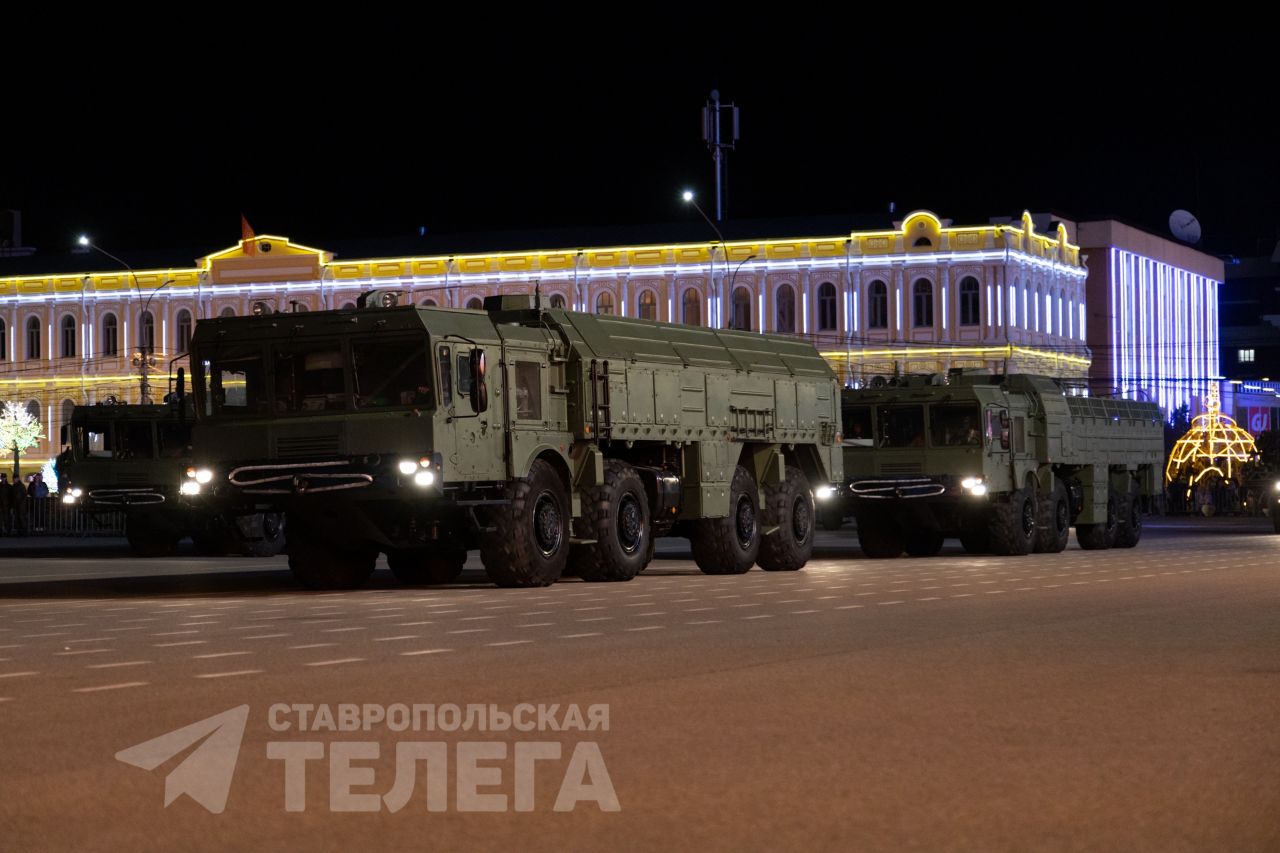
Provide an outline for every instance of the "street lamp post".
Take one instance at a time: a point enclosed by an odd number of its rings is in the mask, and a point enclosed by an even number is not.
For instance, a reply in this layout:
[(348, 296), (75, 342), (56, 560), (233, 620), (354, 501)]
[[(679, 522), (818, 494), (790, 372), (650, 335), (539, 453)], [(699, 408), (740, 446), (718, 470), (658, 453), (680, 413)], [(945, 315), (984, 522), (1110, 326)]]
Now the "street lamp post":
[[(140, 343), (138, 352), (131, 357), (131, 362), (139, 371), (140, 403), (150, 405), (151, 399), (149, 373), (150, 367), (154, 366), (154, 352), (147, 352), (148, 347), (141, 342), (141, 327), (139, 330)], [(127, 303), (134, 302), (134, 292), (139, 289), (135, 270), (125, 261), (92, 242), (87, 235), (81, 235), (77, 241), (79, 245), (96, 251), (113, 260), (129, 272), (132, 287), (126, 290)], [(140, 328), (142, 316), (147, 314), (151, 300), (158, 291), (174, 282), (167, 280), (151, 292), (144, 303), (143, 310), (137, 320)], [(154, 349), (154, 320), (153, 322), (150, 347)], [(124, 344), (128, 346), (127, 339)]]
[[(693, 191), (685, 190), (682, 195), (682, 199), (693, 206), (711, 228), (716, 235), (720, 244), (727, 274), (729, 261), (728, 257), (727, 246), (722, 233), (715, 223), (696, 202)], [(708, 324), (713, 328), (719, 328), (720, 312), (723, 292), (718, 292), (715, 298), (717, 308), (715, 322)], [(714, 260), (712, 266), (713, 290), (714, 288)], [(721, 285), (725, 284), (723, 274), (721, 280)], [(708, 317), (709, 322), (713, 318)]]

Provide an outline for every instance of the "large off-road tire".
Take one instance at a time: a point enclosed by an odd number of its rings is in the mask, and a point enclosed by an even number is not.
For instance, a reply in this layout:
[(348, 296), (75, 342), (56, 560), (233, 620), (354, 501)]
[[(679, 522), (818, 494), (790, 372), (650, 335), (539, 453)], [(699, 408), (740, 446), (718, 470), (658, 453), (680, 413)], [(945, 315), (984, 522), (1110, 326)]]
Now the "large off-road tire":
[(704, 573), (713, 575), (746, 573), (755, 563), (760, 549), (761, 531), (757, 486), (747, 469), (738, 465), (730, 487), (729, 514), (723, 518), (700, 519), (693, 522), (690, 540), (694, 561)]
[(757, 561), (761, 568), (767, 571), (792, 571), (801, 569), (812, 555), (815, 531), (814, 498), (807, 479), (799, 469), (788, 466), (782, 483), (766, 485), (763, 521), (765, 527), (777, 527), (776, 532), (762, 538)]
[(436, 545), (428, 548), (394, 549), (387, 551), (388, 566), (398, 581), (406, 585), (435, 585), (451, 583), (460, 576), (467, 558), (467, 552), (458, 546)]
[(967, 554), (985, 554), (991, 551), (988, 532), (985, 526), (985, 520), (976, 523), (984, 524), (982, 528), (970, 528), (961, 532), (959, 538), (962, 546)]
[(493, 582), (502, 587), (532, 587), (549, 585), (559, 579), (565, 567), (569, 553), (570, 503), (565, 485), (551, 465), (538, 458), (532, 463), (528, 476), (508, 484), (506, 493), (509, 503), (492, 508), (486, 515), (494, 531), (481, 536), (481, 557), (486, 573)]
[(308, 526), (301, 525), (295, 522), (288, 530), (289, 567), (295, 578), (307, 589), (351, 589), (363, 586), (374, 572), (378, 551), (369, 543), (334, 543)]
[(927, 557), (936, 556), (942, 549), (944, 542), (944, 537), (942, 533), (934, 529), (925, 528), (911, 531), (910, 535), (904, 537), (904, 548), (907, 554), (912, 557)]
[(605, 461), (604, 483), (585, 492), (582, 497), (583, 515), (573, 523), (578, 538), (596, 540), (594, 544), (574, 545), (569, 562), (578, 576), (587, 581), (629, 581), (642, 571), (652, 557), (653, 538), (647, 496), (643, 481), (633, 467), (620, 460)]
[(866, 557), (873, 559), (890, 559), (900, 557), (905, 547), (903, 533), (897, 522), (886, 514), (874, 512), (856, 514), (856, 524), (860, 547)]
[(1113, 496), (1118, 510), (1116, 528), (1113, 547), (1120, 548), (1131, 548), (1136, 546), (1141, 538), (1143, 527), (1143, 515), (1140, 497), (1131, 491), (1126, 495), (1113, 490)]
[(993, 553), (1004, 556), (1022, 556), (1030, 553), (1036, 536), (1037, 520), (1036, 501), (1034, 491), (1027, 489), (1019, 489), (1010, 494), (1007, 501), (992, 504), (989, 531), (990, 545)]
[(137, 556), (150, 558), (176, 555), (181, 537), (178, 531), (163, 521), (150, 518), (144, 515), (134, 513), (127, 516), (125, 530), (126, 538), (131, 548)]
[(1116, 536), (1118, 525), (1118, 510), (1115, 493), (1113, 491), (1109, 493), (1107, 504), (1107, 515), (1105, 523), (1076, 524), (1076, 538), (1080, 547), (1085, 550), (1103, 550), (1112, 547)]
[(1061, 482), (1056, 482), (1054, 487), (1046, 499), (1040, 502), (1037, 525), (1037, 530), (1033, 550), (1037, 553), (1059, 553), (1065, 549), (1069, 539), (1070, 529), (1070, 510), (1066, 490)]

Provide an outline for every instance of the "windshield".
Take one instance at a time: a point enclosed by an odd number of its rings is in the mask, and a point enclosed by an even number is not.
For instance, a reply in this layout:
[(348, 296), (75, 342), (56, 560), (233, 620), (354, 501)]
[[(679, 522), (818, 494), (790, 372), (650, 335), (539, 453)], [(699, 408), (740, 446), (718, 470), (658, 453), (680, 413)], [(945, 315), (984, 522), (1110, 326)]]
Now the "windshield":
[(110, 423), (103, 421), (84, 421), (76, 424), (74, 432), (74, 440), (76, 448), (76, 455), (83, 459), (93, 457), (100, 458), (112, 456), (110, 440)]
[(275, 341), (268, 347), (246, 344), (232, 344), (217, 348), (197, 365), (196, 385), (201, 414), (207, 417), (307, 414), (374, 408), (409, 407), (432, 410), (435, 406), (434, 379), (427, 338), (420, 334), (384, 334), (373, 337), (350, 339), (302, 339)]
[(845, 446), (864, 447), (873, 447), (871, 421), (871, 408), (867, 406), (844, 406), (842, 413), (842, 419), (844, 442)]
[(876, 417), (879, 431), (877, 446), (898, 448), (923, 446), (925, 437), (924, 422), (924, 409), (922, 405), (878, 406)]
[(980, 419), (978, 407), (974, 404), (944, 404), (930, 406), (930, 435), (931, 445), (936, 447), (981, 446)]
[(259, 414), (265, 414), (269, 411), (266, 384), (266, 372), (262, 349), (256, 345), (230, 345), (216, 350), (210, 360), (202, 362), (201, 392), (204, 399), (201, 403), (204, 414), (213, 416)]
[(357, 408), (382, 408), (399, 406), (434, 407), (434, 397), (431, 365), (428, 356), (430, 351), (420, 336), (398, 338), (384, 338), (353, 341), (351, 345), (355, 401)]

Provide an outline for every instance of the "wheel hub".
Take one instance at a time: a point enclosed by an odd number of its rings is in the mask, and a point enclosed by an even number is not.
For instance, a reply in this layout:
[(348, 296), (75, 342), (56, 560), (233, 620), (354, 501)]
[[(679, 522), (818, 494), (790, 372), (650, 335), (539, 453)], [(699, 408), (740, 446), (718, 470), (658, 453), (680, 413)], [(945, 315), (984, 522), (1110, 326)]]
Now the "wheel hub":
[(803, 542), (807, 539), (812, 523), (812, 514), (808, 501), (801, 497), (797, 497), (793, 505), (792, 516), (792, 529), (796, 541)]
[(562, 544), (563, 534), (559, 504), (551, 494), (543, 493), (536, 501), (534, 513), (534, 534), (537, 546), (543, 557), (549, 557), (557, 553)]
[(754, 537), (756, 522), (755, 511), (748, 496), (741, 496), (738, 502), (735, 515), (737, 537), (740, 545), (744, 549), (749, 548)]
[(639, 504), (634, 494), (628, 493), (621, 500), (617, 517), (617, 536), (623, 551), (628, 554), (634, 554), (640, 546), (643, 536), (642, 515)]

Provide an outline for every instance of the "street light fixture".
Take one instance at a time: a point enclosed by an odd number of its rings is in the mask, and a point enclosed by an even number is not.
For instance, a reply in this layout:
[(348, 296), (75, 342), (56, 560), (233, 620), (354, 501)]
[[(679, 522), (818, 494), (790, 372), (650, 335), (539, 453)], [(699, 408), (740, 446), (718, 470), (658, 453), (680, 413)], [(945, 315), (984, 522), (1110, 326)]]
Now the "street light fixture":
[[(682, 194), (682, 200), (693, 206), (716, 234), (722, 250), (722, 256), (724, 260), (727, 274), (729, 264), (727, 245), (721, 232), (715, 223), (702, 209), (697, 203), (693, 191), (685, 189)], [(716, 307), (715, 322), (710, 324), (712, 328), (718, 328), (723, 294), (719, 292), (715, 297)], [(713, 287), (714, 285), (714, 260), (712, 260), (712, 267)], [(720, 290), (723, 290), (724, 278), (722, 274)], [(713, 320), (709, 315), (708, 320)]]
[[(148, 349), (154, 350), (154, 319), (149, 348), (142, 340), (142, 316), (148, 314), (150, 301), (158, 291), (174, 282), (167, 280), (151, 292), (143, 305), (143, 309), (138, 318), (139, 330), (139, 349), (131, 357), (131, 364), (139, 370), (139, 380), (140, 402), (144, 404), (151, 404), (151, 390), (149, 376), (149, 369), (155, 366), (154, 351), (148, 353)], [(134, 293), (139, 289), (135, 270), (125, 261), (94, 243), (87, 235), (81, 234), (76, 241), (79, 245), (94, 250), (113, 260), (129, 272), (132, 287), (126, 289), (127, 300), (131, 305), (135, 300)]]

